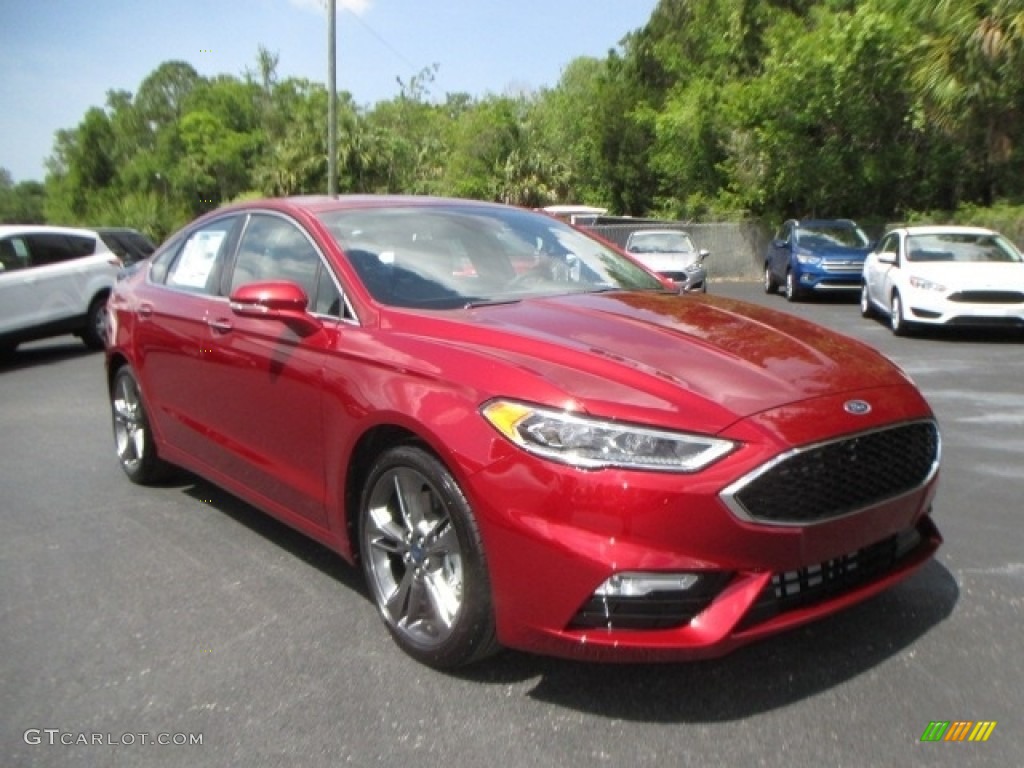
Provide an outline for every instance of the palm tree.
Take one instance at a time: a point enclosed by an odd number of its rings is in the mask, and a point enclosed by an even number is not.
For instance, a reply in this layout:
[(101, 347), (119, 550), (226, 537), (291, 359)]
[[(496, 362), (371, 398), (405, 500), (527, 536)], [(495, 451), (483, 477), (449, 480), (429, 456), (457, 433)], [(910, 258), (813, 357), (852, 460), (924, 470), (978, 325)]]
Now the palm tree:
[(989, 204), (1001, 193), (1009, 190), (1002, 188), (1012, 157), (1022, 151), (1024, 106), (1024, 7), (1022, 0), (913, 0), (909, 3), (900, 0), (896, 3), (916, 15), (925, 31), (919, 46), (920, 62), (915, 74), (915, 84), (920, 88), (925, 114), (934, 125), (962, 142), (977, 158), (984, 184), (980, 191), (982, 202)]

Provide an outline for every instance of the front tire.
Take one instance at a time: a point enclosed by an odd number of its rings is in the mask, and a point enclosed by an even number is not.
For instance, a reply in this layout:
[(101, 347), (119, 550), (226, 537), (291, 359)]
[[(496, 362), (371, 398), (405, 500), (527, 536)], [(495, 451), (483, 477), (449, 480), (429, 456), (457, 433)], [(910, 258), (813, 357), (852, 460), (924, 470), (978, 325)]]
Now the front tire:
[(169, 473), (169, 466), (159, 458), (156, 448), (149, 420), (134, 373), (129, 366), (124, 366), (116, 373), (111, 389), (111, 405), (116, 454), (123, 471), (134, 484), (147, 485), (163, 480)]
[(894, 292), (891, 299), (890, 310), (890, 327), (893, 335), (901, 337), (909, 335), (911, 331), (911, 325), (906, 319), (901, 298), (898, 292)]
[(359, 526), (361, 559), (369, 590), (389, 631), (401, 649), (420, 662), (439, 669), (449, 669), (477, 661), (497, 651), (490, 584), (481, 538), (470, 505), (450, 472), (434, 455), (415, 445), (400, 445), (383, 453), (371, 469), (360, 500)]
[(797, 284), (793, 271), (791, 270), (787, 272), (785, 282), (785, 297), (790, 302), (795, 302), (800, 300), (801, 296), (801, 292)]
[(870, 300), (867, 284), (865, 283), (861, 285), (860, 302), (860, 312), (862, 317), (869, 318), (873, 315), (873, 309)]

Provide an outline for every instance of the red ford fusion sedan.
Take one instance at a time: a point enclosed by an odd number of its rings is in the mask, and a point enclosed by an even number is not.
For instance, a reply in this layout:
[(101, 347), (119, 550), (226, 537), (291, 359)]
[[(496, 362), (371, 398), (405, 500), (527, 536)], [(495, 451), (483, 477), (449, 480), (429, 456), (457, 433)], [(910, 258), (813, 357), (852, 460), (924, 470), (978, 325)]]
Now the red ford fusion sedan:
[(929, 559), (942, 541), (930, 517), (940, 461), (940, 435), (932, 411), (911, 381), (882, 355), (857, 342), (791, 316), (718, 297), (683, 295), (623, 253), (545, 214), (487, 203), (429, 198), (360, 196), (264, 200), (220, 209), (191, 223), (122, 277), (111, 295), (107, 371), (117, 458), (132, 482), (156, 482), (173, 466), (187, 468), (323, 543), (363, 569), (373, 601), (398, 646), (423, 663), (445, 669), (478, 660), (504, 647), (561, 656), (616, 661), (682, 660), (722, 655), (740, 645), (832, 613), (896, 584)]

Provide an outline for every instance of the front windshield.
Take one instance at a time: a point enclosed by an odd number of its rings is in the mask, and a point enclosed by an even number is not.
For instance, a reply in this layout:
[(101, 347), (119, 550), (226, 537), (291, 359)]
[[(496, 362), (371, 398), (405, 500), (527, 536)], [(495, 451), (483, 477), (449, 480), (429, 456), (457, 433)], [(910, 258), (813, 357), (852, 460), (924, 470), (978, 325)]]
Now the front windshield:
[(693, 243), (688, 234), (684, 232), (637, 232), (630, 236), (627, 249), (632, 253), (642, 254), (692, 252), (695, 250)]
[(869, 237), (858, 227), (848, 223), (808, 223), (800, 226), (797, 231), (797, 242), (802, 246), (809, 248), (826, 248), (831, 247), (866, 248), (870, 243)]
[(1024, 259), (1019, 251), (1003, 236), (984, 233), (937, 233), (933, 234), (911, 235), (907, 240), (907, 257), (910, 262), (1000, 262), (1021, 263)]
[(447, 205), (396, 204), (392, 207), (357, 208), (324, 212), (319, 215), (376, 301), (393, 306), (445, 309), (563, 294), (613, 290), (664, 290), (663, 284), (631, 261), (555, 218), (521, 209), (454, 203)]

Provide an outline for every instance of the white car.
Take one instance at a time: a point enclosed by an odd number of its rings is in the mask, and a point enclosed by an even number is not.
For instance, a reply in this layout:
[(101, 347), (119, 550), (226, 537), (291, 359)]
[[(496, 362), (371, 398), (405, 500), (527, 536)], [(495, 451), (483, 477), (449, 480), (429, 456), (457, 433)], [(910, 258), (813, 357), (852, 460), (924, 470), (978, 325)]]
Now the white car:
[(104, 347), (106, 332), (106, 303), (122, 263), (96, 233), (89, 230), (37, 225), (0, 225), (0, 353), (9, 352), (22, 342), (70, 333), (80, 336), (88, 347), (98, 349)]
[(888, 317), (893, 334), (903, 335), (918, 325), (987, 327), (1024, 329), (1024, 256), (1006, 237), (990, 229), (953, 226), (921, 226), (896, 229), (886, 234), (877, 247), (866, 259), (862, 275), (861, 312), (866, 318), (876, 312)]
[(707, 250), (698, 250), (687, 232), (673, 229), (644, 229), (631, 232), (625, 247), (627, 252), (649, 269), (674, 281), (684, 292), (707, 292), (707, 270), (703, 260), (710, 254)]

